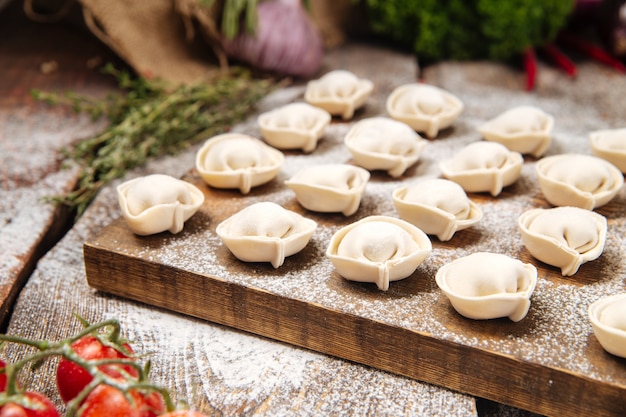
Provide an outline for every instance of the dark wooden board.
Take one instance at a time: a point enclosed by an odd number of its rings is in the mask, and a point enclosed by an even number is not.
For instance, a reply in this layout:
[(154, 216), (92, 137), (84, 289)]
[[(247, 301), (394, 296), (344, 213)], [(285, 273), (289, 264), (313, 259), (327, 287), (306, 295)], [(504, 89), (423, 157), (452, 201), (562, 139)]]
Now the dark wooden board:
[[(447, 136), (432, 143), (420, 162), (399, 179), (391, 179), (384, 173), (374, 172), (359, 212), (348, 219), (339, 214), (317, 214), (303, 210), (282, 182), (302, 165), (326, 162), (351, 162), (341, 142), (349, 123), (335, 122), (314, 154), (287, 153), (286, 163), (277, 179), (243, 197), (236, 191), (214, 190), (204, 185), (193, 169), (186, 178), (206, 192), (206, 203), (177, 236), (167, 233), (146, 237), (134, 236), (120, 217), (83, 245), (88, 284), (97, 289), (250, 332), (545, 415), (624, 415), (626, 408), (626, 360), (606, 354), (595, 339), (585, 315), (587, 305), (601, 295), (623, 289), (625, 196), (622, 191), (614, 201), (598, 211), (609, 219), (610, 229), (606, 251), (600, 259), (583, 265), (575, 277), (563, 278), (557, 269), (533, 260), (524, 248), (515, 221), (525, 209), (548, 206), (537, 187), (533, 160), (527, 158), (521, 179), (496, 198), (481, 194), (471, 194), (486, 215), (478, 226), (458, 233), (447, 243), (433, 238), (433, 252), (411, 277), (392, 284), (388, 292), (379, 291), (374, 284), (353, 283), (340, 278), (324, 255), (328, 240), (337, 228), (370, 214), (396, 215), (390, 200), (391, 190), (419, 175), (431, 175), (436, 162), (460, 145)], [(528, 316), (518, 324), (505, 319), (478, 321), (466, 319), (456, 313), (433, 281), (437, 268), (457, 257), (480, 250), (504, 253), (537, 265), (540, 280)], [(285, 264), (276, 270), (268, 264), (240, 262), (223, 246), (215, 234), (217, 224), (250, 203), (270, 200), (318, 221), (319, 228), (308, 246), (300, 253), (286, 259)]]

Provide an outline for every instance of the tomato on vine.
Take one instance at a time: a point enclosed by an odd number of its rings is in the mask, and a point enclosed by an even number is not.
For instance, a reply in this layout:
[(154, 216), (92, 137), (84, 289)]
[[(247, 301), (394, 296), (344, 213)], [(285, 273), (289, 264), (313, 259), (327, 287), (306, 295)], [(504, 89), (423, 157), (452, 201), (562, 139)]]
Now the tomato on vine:
[(40, 393), (28, 391), (22, 394), (17, 394), (13, 396), (2, 398), (3, 402), (0, 406), (0, 417), (60, 417), (60, 415), (49, 398)]
[[(28, 339), (23, 337), (0, 334), (0, 340), (38, 348), (36, 352), (13, 363), (5, 364), (0, 361), (0, 384), (4, 384), (5, 390), (0, 392), (0, 417), (60, 417), (50, 400), (38, 393), (24, 392), (19, 388), (18, 373), (29, 364), (37, 364), (52, 356), (60, 357), (56, 372), (56, 381), (59, 395), (66, 403), (66, 417), (157, 417), (176, 408), (169, 391), (152, 383), (148, 378), (151, 363), (141, 364), (128, 343), (120, 337), (120, 326), (117, 320), (111, 319), (92, 325), (81, 319), (85, 328), (77, 335), (55, 342)], [(1, 381), (4, 376), (7, 382)]]
[(0, 392), (4, 392), (6, 390), (7, 382), (7, 376), (5, 372), (6, 366), (6, 362), (0, 359), (0, 372), (1, 370), (0, 377)]
[(165, 408), (162, 396), (157, 392), (142, 393), (137, 390), (133, 389), (128, 392), (132, 400), (130, 402), (125, 395), (117, 388), (104, 384), (98, 386), (88, 394), (78, 410), (77, 415), (81, 417), (155, 417), (165, 412)]
[[(64, 402), (68, 402), (77, 396), (93, 379), (93, 377), (90, 372), (76, 363), (63, 356), (59, 363), (56, 374), (56, 380), (59, 393)], [(92, 335), (87, 335), (77, 340), (70, 345), (76, 355), (82, 359), (89, 361), (108, 359), (130, 359), (133, 352), (129, 344), (125, 343), (121, 345), (124, 351), (110, 346), (106, 346), (96, 337)], [(117, 379), (137, 378), (139, 374), (139, 370), (131, 365), (116, 364), (98, 365), (99, 370), (108, 376)]]

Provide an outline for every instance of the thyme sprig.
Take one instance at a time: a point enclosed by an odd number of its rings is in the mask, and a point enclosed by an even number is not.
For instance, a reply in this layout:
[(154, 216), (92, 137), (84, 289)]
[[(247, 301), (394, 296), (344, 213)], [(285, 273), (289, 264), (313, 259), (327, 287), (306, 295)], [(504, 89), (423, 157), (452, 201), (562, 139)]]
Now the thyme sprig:
[(33, 90), (33, 97), (49, 103), (71, 106), (75, 111), (88, 113), (94, 118), (105, 116), (111, 121), (107, 128), (94, 136), (80, 141), (66, 151), (69, 157), (79, 165), (78, 181), (74, 190), (65, 195), (53, 196), (52, 200), (76, 210), (77, 217), (82, 214), (101, 188), (112, 180), (123, 176), (127, 171), (144, 163), (151, 157), (173, 153), (201, 140), (226, 131), (233, 125), (249, 115), (257, 102), (271, 91), (278, 84), (271, 80), (254, 78), (244, 69), (232, 67), (228, 75), (218, 74), (201, 83), (171, 87), (163, 81), (136, 77), (109, 64), (103, 70), (117, 78), (119, 86), (125, 93), (113, 94), (99, 100), (69, 92), (60, 94)]

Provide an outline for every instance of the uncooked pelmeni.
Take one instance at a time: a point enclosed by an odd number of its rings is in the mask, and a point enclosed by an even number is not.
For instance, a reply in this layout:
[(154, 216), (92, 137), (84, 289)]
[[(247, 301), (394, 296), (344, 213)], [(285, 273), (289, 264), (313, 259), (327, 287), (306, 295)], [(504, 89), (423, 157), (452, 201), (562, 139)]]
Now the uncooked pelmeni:
[(439, 240), (444, 241), (450, 240), (456, 231), (465, 229), (477, 223), (482, 217), (482, 211), (476, 204), (469, 199), (462, 187), (453, 181), (436, 178), (417, 181), (413, 184), (395, 189), (392, 194), (393, 203), (401, 219), (405, 220), (413, 224), (428, 234), (437, 236)]
[(409, 223), (399, 219), (387, 216), (373, 215), (364, 218), (340, 229), (332, 236), (326, 253), (340, 275), (349, 280), (361, 282), (371, 282), (376, 283), (377, 287), (384, 291), (388, 290), (390, 282), (399, 280), (410, 276), (429, 255), (432, 249), (432, 245), (427, 235), (419, 229)]
[(460, 314), (468, 318), (481, 320), (507, 317), (513, 321), (519, 321), (527, 315), (530, 305), (530, 298), (534, 290), (537, 280), (537, 270), (533, 265), (522, 262), (507, 255), (487, 252), (478, 252), (457, 259), (441, 267), (436, 274), (436, 283), (448, 298), (456, 311)]
[(466, 192), (489, 192), (494, 196), (499, 195), (504, 187), (512, 184), (520, 178), (523, 162), (523, 156), (518, 152), (512, 151), (503, 145), (495, 142), (479, 141), (467, 145), (451, 158), (440, 163), (440, 168), (444, 177), (461, 185)]
[(306, 103), (292, 103), (264, 113), (259, 116), (257, 120), (263, 137), (268, 144), (278, 149), (299, 149), (308, 153), (313, 151), (316, 147), (318, 142), (323, 136), (327, 127), (331, 120), (331, 114), (322, 109)]
[(611, 129), (594, 131), (590, 135), (590, 142), (592, 153), (596, 156), (606, 160), (616, 166), (622, 173), (626, 173), (626, 128), (619, 129)]
[(373, 90), (373, 84), (370, 80), (358, 78), (356, 75), (349, 71), (343, 70), (335, 70), (327, 73), (317, 80), (308, 81), (305, 93), (305, 100), (310, 104), (321, 108), (333, 115), (341, 116), (344, 120), (348, 120), (353, 117), (355, 110), (363, 106)]
[(204, 201), (204, 194), (197, 187), (185, 181), (161, 174), (153, 174), (124, 182), (117, 187), (118, 199), (122, 214), (131, 230), (137, 235), (150, 235), (166, 231), (176, 234), (182, 231), (185, 222), (197, 211)]
[(391, 177), (399, 177), (411, 166), (417, 162), (427, 142), (406, 124), (386, 117), (371, 117), (355, 123), (345, 136), (345, 144), (357, 165), (370, 170), (385, 170)]
[(505, 145), (508, 149), (525, 154), (530, 154), (535, 157), (540, 157), (545, 153), (551, 142), (554, 123), (554, 117), (534, 106), (519, 106), (506, 111), (495, 118), (488, 121), (481, 126), (479, 130), (485, 140), (496, 142)]
[(456, 96), (440, 88), (431, 85), (420, 83), (413, 83), (400, 86), (393, 90), (386, 102), (386, 111), (392, 118), (405, 123), (418, 132), (422, 132), (429, 138), (435, 138), (439, 132), (453, 124), (463, 110), (464, 105)]
[(284, 155), (278, 150), (266, 144), (259, 139), (247, 135), (236, 133), (226, 133), (208, 139), (198, 152), (196, 156), (196, 168), (203, 179), (209, 186), (222, 189), (239, 189), (242, 194), (248, 194), (253, 187), (267, 183), (276, 177), (284, 162)]
[(591, 210), (606, 204), (618, 194), (624, 182), (623, 175), (617, 167), (601, 158), (589, 155), (579, 154), (562, 154), (543, 158), (537, 162), (536, 167), (540, 187), (546, 200), (555, 206), (573, 206)]
[(589, 306), (588, 313), (594, 333), (603, 348), (608, 352), (619, 357), (626, 358), (626, 293), (622, 293), (616, 295), (603, 297)]
[(216, 227), (216, 232), (226, 247), (240, 260), (246, 262), (270, 262), (275, 269), (283, 265), (285, 258), (301, 251), (308, 243), (317, 227), (317, 223), (294, 212), (286, 209), (275, 203), (269, 202), (259, 202), (246, 207), (222, 222)]
[(524, 244), (530, 253), (537, 259), (547, 264), (560, 268), (563, 276), (570, 276), (576, 273), (583, 263), (597, 259), (603, 253), (607, 231), (607, 221), (605, 217), (592, 211), (576, 207), (556, 207), (549, 209), (534, 209), (524, 212), (519, 218), (518, 222)]
[(358, 209), (368, 181), (371, 174), (366, 170), (356, 166), (345, 164), (323, 164), (303, 168), (284, 183), (295, 192), (297, 201), (308, 210), (319, 212), (340, 212), (347, 216), (354, 214)]

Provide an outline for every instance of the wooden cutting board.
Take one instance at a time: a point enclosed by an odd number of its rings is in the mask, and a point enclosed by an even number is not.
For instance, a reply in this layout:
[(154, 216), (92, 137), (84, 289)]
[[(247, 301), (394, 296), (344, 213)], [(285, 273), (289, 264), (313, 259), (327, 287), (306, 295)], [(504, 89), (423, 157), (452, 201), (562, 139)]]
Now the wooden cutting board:
[[(557, 269), (534, 260), (523, 246), (517, 227), (517, 216), (529, 208), (548, 207), (537, 185), (533, 159), (526, 159), (521, 179), (496, 198), (483, 194), (469, 194), (482, 209), (485, 217), (477, 226), (457, 233), (449, 242), (440, 242), (432, 236), (433, 252), (409, 279), (391, 283), (388, 292), (379, 291), (375, 285), (350, 282), (340, 277), (324, 254), (331, 235), (340, 227), (371, 214), (397, 215), (391, 201), (391, 191), (419, 176), (437, 175), (437, 163), (464, 144), (452, 138), (464, 136), (469, 126), (459, 126), (456, 132), (445, 132), (425, 149), (422, 159), (401, 178), (393, 179), (383, 172), (373, 172), (359, 211), (348, 219), (340, 214), (318, 214), (303, 209), (283, 182), (304, 165), (352, 161), (342, 141), (351, 123), (334, 121), (314, 153), (286, 152), (285, 164), (277, 179), (243, 197), (238, 191), (218, 190), (206, 187), (192, 167), (185, 179), (197, 185), (206, 195), (205, 204), (186, 224), (182, 233), (136, 237), (120, 217), (83, 245), (88, 284), (96, 289), (267, 337), (545, 415), (626, 415), (626, 361), (606, 353), (595, 339), (586, 312), (589, 304), (602, 296), (624, 291), (625, 194), (623, 190), (612, 202), (597, 211), (609, 218), (609, 234), (604, 254), (597, 260), (583, 265), (575, 276), (564, 278)], [(539, 280), (528, 316), (517, 324), (507, 319), (481, 321), (469, 320), (456, 313), (433, 280), (437, 269), (448, 262), (478, 250), (502, 253), (534, 264), (539, 270)], [(317, 232), (303, 251), (286, 259), (284, 265), (275, 270), (270, 264), (241, 262), (232, 255), (215, 234), (216, 225), (249, 204), (271, 200), (318, 222)]]

